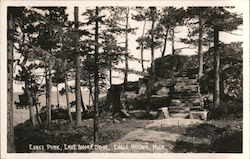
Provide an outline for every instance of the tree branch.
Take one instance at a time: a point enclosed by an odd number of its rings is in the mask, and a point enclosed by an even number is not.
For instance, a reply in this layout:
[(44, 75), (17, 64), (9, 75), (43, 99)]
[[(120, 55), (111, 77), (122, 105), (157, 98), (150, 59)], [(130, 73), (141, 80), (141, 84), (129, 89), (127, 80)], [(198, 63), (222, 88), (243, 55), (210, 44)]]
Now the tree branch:
[(186, 47), (176, 48), (175, 50), (190, 49), (195, 49), (195, 47), (192, 47), (188, 46)]

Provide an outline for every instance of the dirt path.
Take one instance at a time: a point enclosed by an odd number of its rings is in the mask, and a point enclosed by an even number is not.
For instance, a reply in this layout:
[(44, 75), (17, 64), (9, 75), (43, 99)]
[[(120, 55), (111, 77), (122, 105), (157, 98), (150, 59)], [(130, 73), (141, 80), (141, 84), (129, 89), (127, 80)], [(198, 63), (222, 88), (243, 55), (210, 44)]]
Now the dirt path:
[(156, 120), (151, 124), (148, 125), (143, 128), (138, 129), (129, 133), (120, 139), (108, 145), (107, 146), (108, 149), (95, 151), (96, 152), (119, 152), (123, 153), (130, 152), (163, 152), (167, 153), (172, 151), (175, 145), (177, 138), (181, 136), (185, 131), (187, 127), (193, 124), (198, 124), (202, 122), (200, 120), (190, 119), (168, 118), (170, 119), (166, 119)]

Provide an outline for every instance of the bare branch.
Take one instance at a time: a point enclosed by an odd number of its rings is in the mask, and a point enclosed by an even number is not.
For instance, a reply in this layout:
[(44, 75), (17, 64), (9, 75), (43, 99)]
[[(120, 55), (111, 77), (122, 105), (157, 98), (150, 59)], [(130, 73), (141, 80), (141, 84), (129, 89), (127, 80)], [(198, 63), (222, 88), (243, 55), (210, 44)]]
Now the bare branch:
[(188, 46), (186, 47), (176, 48), (175, 50), (190, 49), (195, 49), (195, 47), (192, 47)]

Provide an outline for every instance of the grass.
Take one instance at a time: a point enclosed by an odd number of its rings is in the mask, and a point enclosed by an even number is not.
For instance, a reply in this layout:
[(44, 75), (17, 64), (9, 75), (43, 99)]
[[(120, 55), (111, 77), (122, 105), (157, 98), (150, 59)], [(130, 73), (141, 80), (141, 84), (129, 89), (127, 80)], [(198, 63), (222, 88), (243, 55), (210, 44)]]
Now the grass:
[[(51, 124), (49, 129), (45, 129), (43, 124), (37, 128), (33, 128), (29, 125), (29, 121), (23, 124), (19, 124), (15, 129), (15, 137), (16, 151), (19, 152), (66, 152), (64, 153), (71, 152), (88, 152), (92, 151), (88, 149), (78, 150), (65, 150), (63, 147), (63, 144), (75, 144), (88, 145), (93, 143), (93, 139), (92, 135), (93, 129), (92, 125), (93, 121), (92, 119), (87, 119), (89, 120), (84, 120), (81, 126), (75, 126), (74, 124), (70, 124), (65, 120), (56, 120)], [(119, 139), (124, 136), (128, 133), (135, 130), (143, 127), (153, 121), (133, 119), (128, 119), (119, 123), (113, 123), (113, 120), (109, 119), (107, 120), (101, 120), (99, 126), (99, 139), (97, 144), (102, 145), (106, 145)], [(61, 150), (50, 150), (46, 149), (41, 151), (31, 151), (29, 148), (29, 144), (42, 145), (50, 144), (54, 145), (58, 145), (63, 148)]]
[(186, 130), (185, 134), (177, 140), (174, 152), (183, 153), (205, 153), (209, 152), (228, 153), (241, 153), (242, 151), (242, 119), (238, 118), (239, 119), (231, 118), (225, 118), (223, 119), (211, 120), (204, 123), (203, 124), (190, 127)]

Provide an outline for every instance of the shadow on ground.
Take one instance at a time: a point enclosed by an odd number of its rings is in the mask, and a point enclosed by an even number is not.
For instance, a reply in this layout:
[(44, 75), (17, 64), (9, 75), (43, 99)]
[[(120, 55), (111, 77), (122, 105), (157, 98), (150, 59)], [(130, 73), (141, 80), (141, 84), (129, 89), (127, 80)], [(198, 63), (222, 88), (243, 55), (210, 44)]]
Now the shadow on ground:
[(233, 121), (230, 122), (225, 120), (220, 120), (207, 122), (199, 125), (190, 126), (185, 132), (182, 136), (177, 139), (176, 144), (173, 150), (173, 152), (178, 153), (207, 153), (211, 152), (226, 153), (241, 153), (242, 151), (242, 121), (238, 120), (239, 121), (235, 120), (229, 119)]
[[(28, 120), (25, 122), (16, 126), (15, 129), (15, 140), (16, 152), (20, 153), (41, 152), (49, 152), (56, 153), (61, 152), (65, 153), (80, 152), (91, 152), (91, 149), (72, 150), (68, 150), (64, 149), (64, 144), (71, 145), (88, 145), (93, 144), (93, 122), (92, 118), (87, 120), (84, 120), (80, 126), (75, 126), (74, 122), (71, 124), (64, 120), (53, 120), (49, 128), (45, 128), (45, 124), (38, 126), (40, 127), (33, 128)], [(102, 145), (106, 145), (117, 140), (121, 138), (130, 132), (131, 132), (144, 127), (150, 123), (152, 123), (152, 120), (127, 119), (126, 121), (120, 121), (119, 123), (115, 123), (111, 120), (100, 121), (99, 126), (99, 140), (97, 144)], [(47, 144), (54, 145), (59, 145), (61, 149), (59, 150), (51, 150), (47, 149), (43, 150), (37, 150), (33, 151), (29, 149), (29, 144), (36, 145), (44, 145), (44, 148)]]

